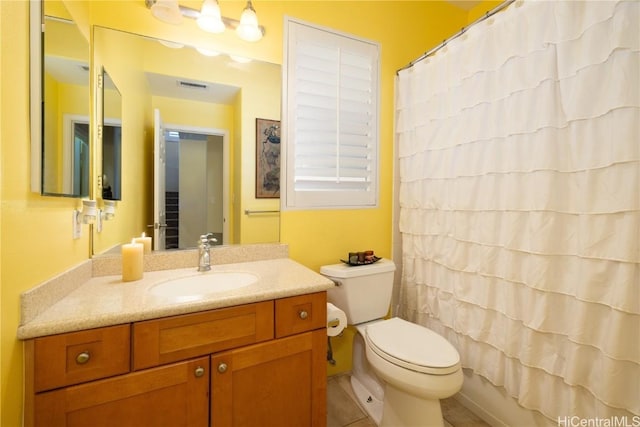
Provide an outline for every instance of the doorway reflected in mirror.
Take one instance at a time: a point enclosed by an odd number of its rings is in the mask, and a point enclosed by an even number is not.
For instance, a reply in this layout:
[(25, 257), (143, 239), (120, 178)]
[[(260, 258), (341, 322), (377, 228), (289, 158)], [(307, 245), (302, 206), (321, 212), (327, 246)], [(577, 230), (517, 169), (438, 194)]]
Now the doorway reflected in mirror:
[(219, 245), (224, 242), (224, 202), (223, 189), (225, 181), (223, 174), (224, 148), (223, 136), (210, 131), (191, 132), (165, 128), (166, 153), (165, 190), (166, 234), (165, 249), (184, 249), (197, 247), (200, 235), (211, 232)]

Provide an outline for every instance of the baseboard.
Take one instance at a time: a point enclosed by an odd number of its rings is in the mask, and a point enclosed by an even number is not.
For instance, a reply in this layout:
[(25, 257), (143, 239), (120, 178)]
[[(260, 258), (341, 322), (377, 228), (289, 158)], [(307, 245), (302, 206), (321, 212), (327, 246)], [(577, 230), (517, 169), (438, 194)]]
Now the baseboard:
[(466, 408), (487, 423), (493, 427), (509, 427), (508, 425), (488, 411), (483, 408), (474, 401), (462, 392), (460, 392), (453, 396), (453, 398)]
[(523, 426), (558, 427), (553, 421), (545, 417), (539, 412), (525, 408), (518, 403), (516, 399), (510, 396), (503, 387), (495, 386), (489, 381), (479, 375), (474, 374), (471, 370), (464, 369), (464, 382), (461, 391), (453, 396), (458, 402), (487, 423), (494, 427)]

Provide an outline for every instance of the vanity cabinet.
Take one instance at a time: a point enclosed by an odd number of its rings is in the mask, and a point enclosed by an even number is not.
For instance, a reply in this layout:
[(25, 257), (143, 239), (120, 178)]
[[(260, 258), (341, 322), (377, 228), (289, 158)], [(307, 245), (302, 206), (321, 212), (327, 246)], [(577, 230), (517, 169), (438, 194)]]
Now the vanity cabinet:
[(130, 328), (128, 324), (38, 338), (29, 343), (33, 345), (34, 385), (35, 392), (39, 392), (125, 373), (129, 371), (130, 361)]
[(25, 342), (25, 426), (213, 426), (326, 426), (326, 291), (309, 294), (90, 330), (32, 339)]
[(220, 427), (291, 426), (326, 426), (326, 330), (318, 330), (218, 354), (212, 356), (211, 382), (212, 386), (211, 401), (212, 426)]
[(132, 327), (133, 343), (133, 369), (137, 370), (204, 354), (208, 354), (257, 342), (274, 339), (274, 314), (273, 301), (257, 303), (192, 314), (183, 315), (134, 323)]
[(211, 374), (211, 408), (212, 426), (218, 427), (293, 426), (326, 427), (326, 355), (327, 345), (326, 322), (326, 292), (322, 293), (285, 298), (275, 301), (275, 340), (212, 355)]
[(162, 426), (207, 427), (209, 420), (209, 356), (192, 360), (82, 384), (35, 395), (35, 426), (41, 426), (121, 427)]

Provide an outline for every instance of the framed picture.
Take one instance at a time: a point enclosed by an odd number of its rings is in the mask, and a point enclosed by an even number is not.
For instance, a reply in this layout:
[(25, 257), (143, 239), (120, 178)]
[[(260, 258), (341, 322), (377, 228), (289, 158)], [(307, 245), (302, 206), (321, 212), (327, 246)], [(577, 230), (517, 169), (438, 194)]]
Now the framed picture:
[(256, 118), (256, 198), (279, 198), (280, 194), (280, 121)]

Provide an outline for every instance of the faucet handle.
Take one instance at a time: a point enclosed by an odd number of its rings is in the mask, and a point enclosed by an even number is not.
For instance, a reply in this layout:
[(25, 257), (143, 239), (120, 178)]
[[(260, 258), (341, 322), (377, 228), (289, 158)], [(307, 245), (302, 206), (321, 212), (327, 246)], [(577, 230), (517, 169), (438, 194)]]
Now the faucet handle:
[(200, 236), (199, 241), (199, 243), (204, 244), (216, 243), (217, 241), (212, 232), (210, 232)]

